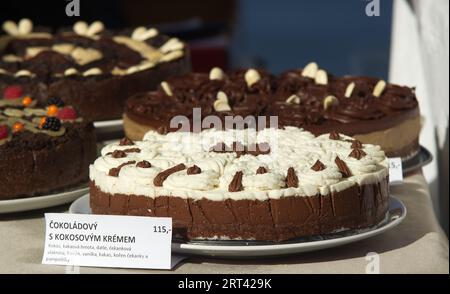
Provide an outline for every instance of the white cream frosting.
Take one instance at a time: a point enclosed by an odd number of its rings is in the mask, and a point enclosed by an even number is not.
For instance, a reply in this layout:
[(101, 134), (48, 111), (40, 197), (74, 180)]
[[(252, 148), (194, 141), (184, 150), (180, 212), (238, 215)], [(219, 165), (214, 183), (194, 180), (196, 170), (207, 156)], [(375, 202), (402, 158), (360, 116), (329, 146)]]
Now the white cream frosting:
[[(261, 200), (291, 196), (312, 196), (319, 193), (323, 195), (343, 190), (355, 185), (375, 183), (383, 180), (388, 175), (387, 158), (379, 146), (364, 143), (362, 150), (367, 154), (359, 160), (348, 155), (352, 152), (350, 137), (340, 134), (340, 140), (331, 140), (328, 133), (317, 137), (306, 131), (291, 126), (284, 129), (246, 130), (229, 130), (225, 131), (209, 130), (197, 134), (178, 132), (161, 135), (156, 132), (150, 131), (145, 135), (143, 140), (131, 146), (121, 146), (117, 142), (104, 147), (99, 158), (90, 167), (90, 178), (103, 192), (112, 193), (143, 195), (149, 197), (168, 196), (196, 199), (206, 198), (212, 200), (235, 199), (256, 199)], [(248, 147), (252, 144), (267, 142), (270, 146), (270, 153), (256, 156), (247, 154), (239, 157), (235, 152), (220, 153), (209, 151), (215, 144), (223, 142), (229, 145), (236, 141)], [(164, 181), (162, 187), (155, 187), (153, 181), (157, 173), (184, 162), (187, 168), (196, 164), (201, 170), (200, 174), (188, 175), (186, 169), (172, 174)], [(130, 161), (138, 162), (144, 159), (153, 165), (149, 168), (136, 167), (136, 164), (129, 164), (122, 167), (117, 177), (107, 175), (110, 169)], [(244, 190), (237, 192), (229, 192), (228, 187), (237, 171), (243, 172), (242, 183)], [(294, 167), (299, 183), (298, 188), (286, 188), (287, 169)], [(335, 163), (336, 155), (345, 162), (353, 175), (344, 179)], [(114, 158), (109, 152), (139, 147), (140, 152), (128, 152), (125, 158)], [(318, 159), (327, 167), (321, 171), (315, 171), (310, 168)], [(261, 166), (266, 168), (267, 174), (257, 174), (256, 170)]]

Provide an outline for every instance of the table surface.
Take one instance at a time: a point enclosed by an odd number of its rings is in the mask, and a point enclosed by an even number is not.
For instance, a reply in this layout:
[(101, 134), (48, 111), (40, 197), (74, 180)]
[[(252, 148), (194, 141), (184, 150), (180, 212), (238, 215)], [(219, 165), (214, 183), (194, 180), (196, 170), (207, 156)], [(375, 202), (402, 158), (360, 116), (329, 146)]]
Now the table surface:
[(421, 173), (416, 173), (407, 177), (402, 185), (391, 187), (391, 194), (403, 201), (408, 211), (406, 218), (399, 226), (378, 236), (340, 247), (325, 250), (282, 257), (251, 260), (246, 259), (234, 260), (218, 259), (194, 257), (186, 259), (171, 271), (103, 268), (85, 267), (75, 268), (63, 266), (41, 265), (44, 242), (44, 222), (43, 213), (48, 212), (64, 212), (68, 211), (68, 205), (36, 211), (0, 215), (0, 269), (0, 273), (157, 273), (229, 273), (233, 274), (248, 273), (288, 273), (292, 274), (301, 273), (365, 273), (368, 262), (365, 256), (370, 252), (379, 253), (380, 273), (449, 273), (448, 244), (448, 239), (439, 226), (434, 214), (427, 185)]

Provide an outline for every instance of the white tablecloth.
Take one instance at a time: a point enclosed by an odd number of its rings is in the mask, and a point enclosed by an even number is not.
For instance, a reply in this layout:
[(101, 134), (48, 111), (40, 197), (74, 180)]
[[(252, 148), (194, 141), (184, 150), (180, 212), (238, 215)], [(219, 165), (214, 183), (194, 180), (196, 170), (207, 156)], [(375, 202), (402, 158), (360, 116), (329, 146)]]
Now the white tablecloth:
[[(449, 273), (448, 240), (437, 223), (436, 219), (431, 206), (430, 196), (426, 182), (420, 173), (407, 177), (404, 184), (392, 188), (392, 194), (404, 202), (408, 210), (407, 216), (403, 223), (391, 230), (378, 236), (345, 246), (314, 252), (278, 258), (251, 260), (242, 259), (238, 260), (224, 260), (200, 258), (189, 258), (170, 271), (122, 269), (83, 267), (79, 269), (80, 273), (232, 273), (288, 273), (292, 274), (303, 273), (364, 273), (368, 262), (365, 258), (368, 252), (377, 252), (380, 257), (380, 273)], [(6, 215), (0, 215), (0, 273), (60, 273), (73, 272), (64, 266), (41, 265), (44, 242), (44, 212), (65, 212), (69, 207), (65, 206), (44, 210)]]

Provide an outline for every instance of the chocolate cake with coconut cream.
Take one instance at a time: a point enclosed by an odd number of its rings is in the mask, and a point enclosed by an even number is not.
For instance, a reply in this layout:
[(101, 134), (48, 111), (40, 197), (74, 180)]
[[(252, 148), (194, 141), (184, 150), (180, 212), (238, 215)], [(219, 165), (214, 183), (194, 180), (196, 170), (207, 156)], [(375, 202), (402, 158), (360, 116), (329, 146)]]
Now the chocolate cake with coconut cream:
[(279, 126), (294, 126), (301, 127), (317, 135), (334, 131), (354, 137), (364, 143), (376, 144), (381, 146), (388, 156), (400, 156), (405, 159), (416, 154), (419, 149), (418, 139), (420, 130), (420, 116), (418, 104), (413, 88), (389, 84), (382, 80), (374, 78), (349, 76), (335, 77), (318, 68), (317, 64), (311, 62), (303, 69), (288, 71), (276, 77), (260, 70), (249, 69), (225, 73), (217, 67), (208, 74), (195, 73), (176, 78), (172, 78), (162, 83), (155, 92), (142, 93), (134, 95), (127, 100), (124, 117), (124, 129), (128, 137), (139, 140), (148, 130), (155, 130), (161, 133), (179, 130), (178, 124), (169, 125), (175, 116), (187, 116), (192, 124), (194, 108), (201, 108), (202, 118), (212, 115), (222, 118), (226, 116), (277, 116)]
[(4, 89), (3, 97), (0, 101), (0, 169), (2, 173), (0, 180), (0, 200), (37, 196), (75, 186), (88, 181), (88, 168), (96, 156), (96, 141), (93, 125), (80, 117), (72, 106), (66, 105), (60, 99), (54, 98), (50, 99), (48, 105), (44, 108), (36, 108), (37, 101), (18, 85), (14, 85)]
[(139, 27), (133, 30), (126, 30), (114, 32), (105, 29), (102, 23), (97, 21), (90, 24), (80, 21), (74, 24), (73, 29), (50, 33), (48, 29), (33, 28), (33, 23), (27, 19), (23, 19), (17, 23), (8, 20), (2, 24), (7, 35), (0, 37), (0, 93), (8, 86), (18, 84), (43, 105), (49, 97), (58, 97), (67, 104), (73, 106), (86, 120), (98, 120), (117, 119), (121, 117), (126, 98), (138, 92), (154, 90), (161, 81), (171, 76), (190, 72), (190, 61), (189, 52), (186, 45), (176, 38), (171, 38), (161, 34), (154, 28)]
[(106, 214), (171, 217), (173, 221), (174, 235), (192, 239), (232, 239), (282, 241), (298, 237), (327, 234), (342, 230), (372, 227), (383, 221), (387, 213), (389, 196), (387, 159), (379, 146), (367, 144), (338, 133), (325, 134), (317, 137), (307, 131), (294, 127), (287, 127), (283, 129), (267, 128), (260, 131), (253, 129), (219, 131), (210, 129), (199, 133), (175, 132), (164, 135), (151, 131), (146, 134), (143, 141), (134, 142), (129, 139), (123, 139), (118, 143), (107, 145), (102, 151), (102, 155), (90, 167), (90, 202), (93, 213)]

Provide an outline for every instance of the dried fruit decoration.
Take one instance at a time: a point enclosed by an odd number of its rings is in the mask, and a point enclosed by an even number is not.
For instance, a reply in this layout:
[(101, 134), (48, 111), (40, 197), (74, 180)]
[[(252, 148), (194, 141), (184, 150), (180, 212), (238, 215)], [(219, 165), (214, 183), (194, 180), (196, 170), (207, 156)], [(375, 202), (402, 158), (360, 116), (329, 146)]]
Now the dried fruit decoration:
[(7, 138), (9, 133), (8, 127), (5, 125), (0, 125), (0, 140)]
[(3, 92), (3, 98), (6, 99), (15, 99), (19, 98), (23, 95), (23, 91), (21, 86), (17, 85), (12, 85), (6, 87)]
[(17, 123), (14, 123), (12, 128), (14, 133), (16, 133), (22, 131), (24, 128), (24, 124), (20, 122), (15, 122)]
[(68, 106), (61, 108), (58, 112), (57, 117), (62, 120), (73, 120), (77, 119), (77, 114), (74, 108), (70, 106)]
[(56, 116), (58, 112), (58, 106), (57, 106), (53, 104), (47, 107), (47, 115), (50, 116)]
[(31, 97), (29, 96), (25, 96), (22, 100), (22, 102), (23, 106), (27, 107), (27, 106), (31, 105), (33, 101)]

